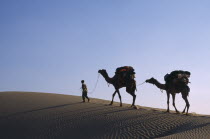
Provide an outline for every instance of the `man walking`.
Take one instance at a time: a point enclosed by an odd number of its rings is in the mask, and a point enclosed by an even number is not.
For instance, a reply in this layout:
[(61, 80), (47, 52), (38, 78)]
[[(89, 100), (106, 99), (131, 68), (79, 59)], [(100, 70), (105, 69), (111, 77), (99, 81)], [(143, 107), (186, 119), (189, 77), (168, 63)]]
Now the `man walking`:
[(82, 88), (81, 86), (82, 90), (82, 96), (83, 102), (85, 102), (85, 98), (89, 99), (88, 100), (88, 103), (90, 101), (89, 97), (87, 95), (87, 90), (88, 92), (86, 84), (85, 85), (84, 80), (82, 80), (81, 82), (82, 84)]

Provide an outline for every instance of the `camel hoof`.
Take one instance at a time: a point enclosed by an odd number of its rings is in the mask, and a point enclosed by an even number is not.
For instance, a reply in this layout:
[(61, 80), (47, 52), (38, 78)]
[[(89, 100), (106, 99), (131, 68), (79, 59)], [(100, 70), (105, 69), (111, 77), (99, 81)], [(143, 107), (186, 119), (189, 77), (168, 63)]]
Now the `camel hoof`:
[(110, 105), (114, 104), (112, 103), (108, 104)]
[(175, 112), (178, 114), (180, 114), (180, 112), (178, 111)]
[(169, 110), (165, 111), (168, 113), (169, 113)]
[(135, 104), (133, 107), (135, 109), (139, 109), (139, 106), (138, 108)]
[(122, 104), (120, 104), (120, 107), (122, 107)]

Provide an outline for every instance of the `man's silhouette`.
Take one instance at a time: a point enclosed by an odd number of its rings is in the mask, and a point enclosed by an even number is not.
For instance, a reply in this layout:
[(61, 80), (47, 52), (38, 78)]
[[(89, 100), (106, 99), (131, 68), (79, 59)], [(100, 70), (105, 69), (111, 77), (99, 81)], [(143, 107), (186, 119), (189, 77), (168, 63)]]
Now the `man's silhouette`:
[(82, 88), (81, 86), (82, 90), (82, 96), (83, 102), (85, 102), (85, 98), (89, 99), (88, 100), (89, 103), (90, 100), (87, 95), (87, 90), (88, 92), (86, 84), (85, 84), (83, 79), (81, 82), (82, 84)]

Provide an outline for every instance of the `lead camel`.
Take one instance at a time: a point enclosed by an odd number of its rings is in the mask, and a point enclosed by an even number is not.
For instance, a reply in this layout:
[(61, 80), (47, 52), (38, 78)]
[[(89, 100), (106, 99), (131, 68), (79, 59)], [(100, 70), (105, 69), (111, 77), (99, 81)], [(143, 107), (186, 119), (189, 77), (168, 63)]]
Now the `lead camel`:
[(118, 93), (120, 101), (120, 106), (122, 106), (122, 102), (120, 93), (119, 89), (123, 87), (126, 87), (126, 92), (130, 94), (130, 96), (131, 94), (133, 98), (133, 102), (131, 106), (131, 107), (134, 106), (135, 106), (135, 101), (136, 97), (135, 93), (136, 89), (136, 84), (134, 79), (126, 81), (123, 81), (119, 79), (120, 77), (120, 75), (119, 74), (115, 74), (111, 79), (105, 69), (100, 70), (98, 72), (104, 77), (107, 82), (108, 83), (113, 85), (115, 89), (115, 91), (112, 96), (112, 100), (110, 104), (111, 106), (113, 103), (114, 97), (116, 94), (117, 93)]

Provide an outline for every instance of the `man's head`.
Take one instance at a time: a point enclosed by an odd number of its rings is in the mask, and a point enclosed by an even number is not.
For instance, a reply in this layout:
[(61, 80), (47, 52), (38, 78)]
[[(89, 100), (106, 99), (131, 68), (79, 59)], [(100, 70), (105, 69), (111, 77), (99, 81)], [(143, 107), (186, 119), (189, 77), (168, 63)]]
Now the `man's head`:
[(81, 80), (81, 83), (84, 83), (84, 80)]

